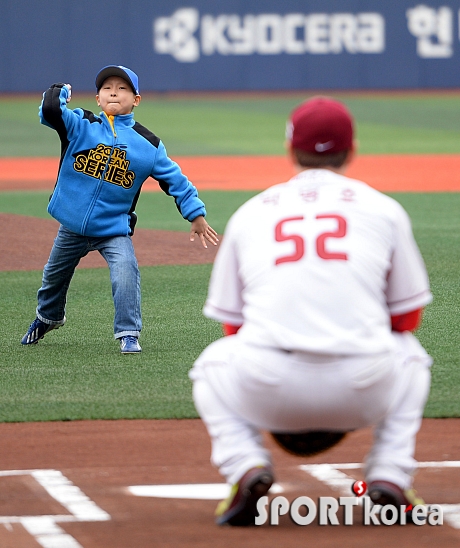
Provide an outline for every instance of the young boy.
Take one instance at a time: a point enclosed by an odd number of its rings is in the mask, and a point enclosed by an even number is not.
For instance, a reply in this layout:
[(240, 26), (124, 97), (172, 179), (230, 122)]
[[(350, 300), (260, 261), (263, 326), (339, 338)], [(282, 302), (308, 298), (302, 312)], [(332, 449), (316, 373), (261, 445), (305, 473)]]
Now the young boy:
[(198, 234), (203, 246), (207, 247), (206, 240), (217, 246), (217, 233), (205, 221), (206, 210), (194, 186), (167, 155), (164, 145), (158, 137), (134, 120), (133, 110), (141, 101), (137, 75), (127, 67), (111, 65), (103, 68), (96, 76), (97, 102), (102, 111), (99, 115), (79, 108), (72, 110), (65, 105), (71, 100), (71, 86), (67, 84), (54, 84), (44, 93), (39, 113), (41, 123), (57, 130), (61, 143), (61, 157), (57, 181), (47, 211), (61, 224), (43, 274), (42, 285), (38, 292), (37, 316), (20, 342), (25, 345), (36, 344), (48, 332), (64, 325), (67, 290), (79, 260), (89, 252), (97, 249), (109, 265), (115, 311), (114, 324), (114, 337), (119, 340), (122, 354), (137, 353), (141, 351), (138, 340), (142, 326), (140, 300), (140, 274), (131, 238), (136, 221), (135, 207), (144, 181), (150, 176), (156, 179), (164, 192), (174, 197), (177, 207), (184, 218), (191, 222), (190, 241)]

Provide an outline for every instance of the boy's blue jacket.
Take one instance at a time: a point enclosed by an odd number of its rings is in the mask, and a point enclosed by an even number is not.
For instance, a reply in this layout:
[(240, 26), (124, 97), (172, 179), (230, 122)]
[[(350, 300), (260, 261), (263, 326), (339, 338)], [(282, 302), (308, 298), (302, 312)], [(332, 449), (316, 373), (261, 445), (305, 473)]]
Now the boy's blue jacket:
[(190, 221), (201, 215), (206, 215), (204, 204), (198, 197), (197, 190), (182, 172), (177, 164), (168, 157), (164, 145), (158, 137), (134, 120), (133, 114), (115, 116), (113, 128), (107, 116), (103, 113), (98, 116), (89, 111), (78, 108), (74, 110), (67, 108), (68, 88), (61, 84), (54, 84), (44, 93), (39, 113), (41, 123), (57, 130), (61, 141), (61, 156), (57, 181), (47, 211), (65, 227), (78, 234), (97, 237), (107, 237), (131, 234), (134, 217), (134, 210), (143, 182), (150, 176), (157, 180), (161, 188), (165, 193), (174, 197), (177, 207), (184, 218)]

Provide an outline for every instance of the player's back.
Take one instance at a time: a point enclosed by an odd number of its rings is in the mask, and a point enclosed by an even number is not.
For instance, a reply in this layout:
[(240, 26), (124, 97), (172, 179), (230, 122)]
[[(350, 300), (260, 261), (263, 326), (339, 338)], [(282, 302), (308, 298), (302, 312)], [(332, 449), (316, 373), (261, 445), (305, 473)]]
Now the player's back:
[(362, 183), (336, 174), (328, 170), (306, 170), (286, 184), (275, 186), (250, 200), (233, 217), (226, 233), (234, 242), (243, 287), (244, 321), (240, 336), (253, 342), (294, 350), (336, 354), (374, 353), (388, 350), (392, 345), (387, 297), (387, 278), (395, 245), (395, 236), (401, 217), (408, 218), (397, 202)]

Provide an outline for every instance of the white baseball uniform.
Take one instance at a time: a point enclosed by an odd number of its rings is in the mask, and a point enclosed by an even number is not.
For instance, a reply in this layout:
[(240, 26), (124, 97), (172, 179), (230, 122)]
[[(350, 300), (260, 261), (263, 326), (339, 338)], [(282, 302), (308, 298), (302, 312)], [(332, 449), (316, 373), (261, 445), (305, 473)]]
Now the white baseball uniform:
[(234, 483), (252, 466), (270, 463), (270, 454), (264, 449), (259, 431), (350, 430), (376, 424), (374, 445), (367, 459), (366, 479), (391, 481), (403, 488), (410, 487), (415, 464), (413, 457), (415, 442), (429, 390), (431, 360), (412, 333), (392, 333), (390, 316), (407, 313), (425, 306), (432, 298), (425, 266), (413, 236), (409, 217), (397, 202), (362, 183), (324, 169), (309, 169), (302, 172), (288, 182), (271, 188), (249, 200), (230, 219), (214, 265), (204, 312), (206, 316), (226, 324), (243, 325), (237, 334), (214, 342), (201, 354), (190, 374), (194, 382), (195, 404), (209, 431), (213, 446), (212, 460), (229, 482)]

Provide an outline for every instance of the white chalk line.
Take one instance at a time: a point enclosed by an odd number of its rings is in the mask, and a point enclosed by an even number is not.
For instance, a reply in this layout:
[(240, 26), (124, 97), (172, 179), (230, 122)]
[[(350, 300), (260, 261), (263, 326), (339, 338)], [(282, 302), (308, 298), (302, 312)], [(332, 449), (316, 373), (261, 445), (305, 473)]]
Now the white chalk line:
[[(180, 499), (207, 500), (221, 500), (226, 498), (230, 494), (231, 484), (219, 483), (217, 484), (175, 484), (165, 485), (146, 485), (130, 486), (126, 489), (130, 494), (141, 497), (167, 498)], [(269, 492), (272, 494), (278, 494), (285, 491), (279, 484), (273, 484)]]
[(49, 495), (63, 506), (70, 513), (59, 515), (20, 516), (0, 516), (0, 523), (7, 527), (14, 523), (19, 523), (32, 535), (38, 544), (44, 548), (83, 548), (81, 544), (73, 537), (65, 532), (58, 524), (66, 522), (99, 521), (107, 521), (111, 519), (110, 515), (100, 508), (75, 485), (58, 470), (20, 470), (0, 471), (0, 477), (11, 476), (21, 476), (28, 475), (32, 477), (46, 490)]
[[(300, 465), (299, 468), (325, 484), (342, 495), (349, 496), (352, 494), (352, 486), (356, 479), (340, 471), (346, 469), (350, 470), (363, 468), (361, 463), (342, 463), (340, 464), (322, 464)], [(443, 515), (446, 522), (452, 527), (456, 529), (460, 529), (460, 503), (458, 504), (439, 504), (443, 511)], [(460, 461), (430, 461), (428, 462), (418, 462), (418, 468), (460, 468)], [(364, 497), (358, 497), (358, 503), (362, 504)]]

